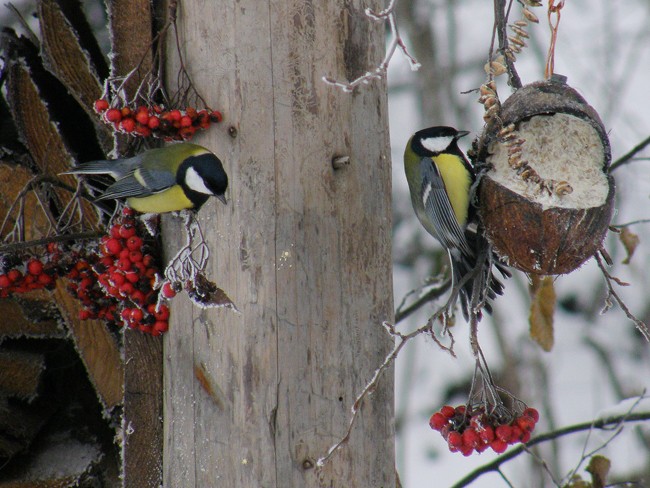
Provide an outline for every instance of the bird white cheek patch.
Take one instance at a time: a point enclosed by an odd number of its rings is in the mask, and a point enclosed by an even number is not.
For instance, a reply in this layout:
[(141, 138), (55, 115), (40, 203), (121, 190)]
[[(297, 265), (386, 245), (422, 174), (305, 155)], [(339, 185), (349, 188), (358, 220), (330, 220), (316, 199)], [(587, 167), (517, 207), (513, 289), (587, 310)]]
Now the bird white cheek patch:
[(424, 148), (432, 152), (436, 153), (444, 151), (449, 145), (453, 141), (453, 137), (439, 137), (425, 138), (421, 140), (421, 143)]
[(213, 195), (213, 192), (205, 185), (204, 181), (196, 171), (195, 169), (190, 167), (187, 171), (185, 177), (185, 182), (190, 189), (197, 192), (209, 195)]

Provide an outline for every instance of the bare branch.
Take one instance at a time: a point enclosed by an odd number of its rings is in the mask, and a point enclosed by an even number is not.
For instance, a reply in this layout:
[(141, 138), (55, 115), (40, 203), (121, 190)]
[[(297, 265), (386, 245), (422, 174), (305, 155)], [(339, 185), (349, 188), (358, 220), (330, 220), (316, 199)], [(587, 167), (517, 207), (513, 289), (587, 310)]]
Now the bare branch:
[(350, 92), (356, 87), (362, 84), (368, 84), (371, 80), (385, 77), (390, 60), (398, 47), (402, 53), (407, 59), (413, 71), (417, 71), (421, 65), (409, 52), (404, 42), (399, 33), (395, 13), (395, 8), (398, 0), (391, 0), (386, 9), (376, 12), (369, 8), (365, 10), (366, 16), (375, 21), (387, 21), (392, 34), (392, 38), (382, 62), (372, 71), (367, 72), (363, 75), (349, 82), (341, 82), (329, 77), (323, 77), (323, 81), (328, 84), (341, 88), (344, 92)]
[(638, 144), (627, 153), (616, 160), (614, 163), (610, 165), (609, 170), (610, 173), (619, 167), (633, 160), (634, 156), (641, 151), (650, 144), (650, 136), (649, 136)]
[(395, 320), (396, 324), (401, 322), (426, 304), (442, 296), (449, 288), (451, 284), (451, 280), (450, 278), (437, 286), (433, 287), (423, 295), (418, 298), (412, 303), (405, 308), (404, 305), (406, 300), (410, 295), (419, 290), (414, 290), (408, 293), (404, 298), (401, 304), (397, 308), (395, 314)]
[(446, 333), (450, 335), (452, 343), (449, 347), (445, 346), (436, 338), (433, 329), (436, 320), (443, 316), (447, 307), (445, 306), (430, 317), (427, 324), (408, 334), (402, 334), (396, 331), (393, 324), (387, 323), (383, 324), (388, 333), (395, 338), (397, 341), (393, 349), (385, 358), (382, 364), (375, 371), (373, 376), (363, 389), (357, 396), (351, 408), (351, 416), (345, 433), (335, 444), (330, 447), (325, 455), (317, 460), (317, 467), (321, 467), (330, 460), (334, 453), (347, 444), (362, 405), (368, 395), (374, 392), (380, 379), (383, 374), (391, 365), (407, 342), (416, 337), (425, 333), (430, 335), (436, 343), (444, 350), (455, 356), (453, 349), (454, 342), (453, 337), (447, 330)]
[(612, 280), (621, 286), (628, 285), (607, 272), (601, 258), (598, 253), (594, 256), (602, 273), (605, 278), (608, 291), (607, 303), (604, 311), (607, 311), (611, 306), (611, 298), (613, 298), (626, 315), (636, 326), (639, 331), (648, 342), (650, 342), (650, 332), (646, 324), (631, 313), (627, 306), (614, 290), (612, 284)]

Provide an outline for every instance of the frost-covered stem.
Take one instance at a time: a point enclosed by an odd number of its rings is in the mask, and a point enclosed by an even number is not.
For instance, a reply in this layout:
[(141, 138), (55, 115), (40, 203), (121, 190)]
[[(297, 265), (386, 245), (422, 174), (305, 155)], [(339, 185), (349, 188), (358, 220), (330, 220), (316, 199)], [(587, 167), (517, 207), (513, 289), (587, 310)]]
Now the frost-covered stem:
[(87, 232), (83, 232), (71, 234), (64, 234), (40, 239), (21, 242), (17, 242), (0, 245), (0, 253), (9, 253), (43, 245), (46, 245), (50, 243), (55, 243), (73, 241), (92, 240), (99, 239), (102, 234), (96, 231), (89, 231)]
[[(601, 271), (605, 279), (608, 290), (608, 294), (607, 301), (609, 302), (610, 298), (613, 298), (630, 321), (631, 320), (639, 331), (648, 342), (650, 342), (650, 332), (646, 324), (631, 313), (627, 306), (614, 290), (612, 283), (614, 281), (621, 285), (626, 285), (615, 277), (610, 274), (606, 269), (599, 254), (598, 253), (594, 256)], [(607, 311), (611, 305), (610, 302), (603, 311)]]
[(632, 413), (629, 411), (623, 414), (595, 420), (591, 422), (586, 422), (573, 425), (537, 436), (531, 439), (527, 444), (518, 446), (499, 456), (492, 461), (481, 466), (454, 484), (451, 488), (459, 488), (467, 486), (484, 474), (492, 472), (498, 472), (504, 463), (518, 456), (523, 452), (528, 452), (532, 446), (578, 432), (589, 431), (596, 429), (602, 430), (620, 427), (626, 423), (644, 421), (650, 420), (650, 411), (644, 412)]
[(379, 79), (384, 77), (391, 59), (398, 47), (402, 53), (407, 59), (413, 71), (417, 71), (421, 65), (413, 55), (411, 55), (399, 33), (395, 13), (395, 8), (398, 0), (391, 0), (388, 6), (383, 11), (375, 12), (368, 7), (365, 11), (365, 15), (371, 19), (377, 21), (387, 21), (392, 35), (392, 39), (388, 46), (383, 61), (372, 71), (368, 71), (363, 75), (349, 82), (341, 82), (327, 76), (323, 77), (323, 81), (328, 84), (341, 88), (343, 91), (350, 92), (357, 86), (363, 84), (367, 84), (373, 79)]
[(330, 447), (325, 455), (317, 460), (316, 467), (322, 467), (334, 454), (338, 450), (344, 446), (348, 441), (362, 405), (368, 395), (374, 392), (382, 375), (390, 366), (406, 343), (412, 339), (424, 333), (429, 333), (435, 342), (444, 350), (455, 356), (453, 349), (453, 336), (450, 347), (444, 346), (435, 336), (433, 329), (434, 322), (443, 314), (445, 308), (443, 307), (428, 320), (427, 324), (408, 334), (403, 334), (396, 331), (393, 324), (384, 321), (383, 325), (389, 334), (397, 339), (393, 349), (384, 359), (383, 363), (376, 369), (371, 379), (357, 396), (351, 408), (351, 416), (345, 433), (342, 438)]
[(401, 304), (397, 308), (395, 314), (395, 322), (396, 324), (405, 319), (424, 305), (443, 295), (451, 286), (451, 279), (448, 279), (438, 286), (434, 287), (417, 299), (407, 307), (403, 308), (405, 301), (412, 292), (409, 292), (404, 298)]

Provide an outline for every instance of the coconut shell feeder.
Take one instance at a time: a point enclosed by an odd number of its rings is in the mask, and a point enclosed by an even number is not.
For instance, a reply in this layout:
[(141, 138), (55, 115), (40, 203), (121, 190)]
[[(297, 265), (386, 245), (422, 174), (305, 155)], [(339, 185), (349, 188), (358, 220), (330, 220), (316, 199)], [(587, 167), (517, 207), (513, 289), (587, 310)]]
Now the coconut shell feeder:
[(478, 141), (476, 149), (477, 159), (486, 169), (479, 186), (480, 213), (488, 238), (497, 254), (509, 265), (528, 273), (554, 275), (570, 273), (594, 255), (601, 247), (613, 214), (615, 189), (614, 179), (608, 173), (611, 151), (606, 131), (597, 113), (576, 90), (567, 85), (563, 77), (554, 76), (551, 80), (536, 82), (520, 88), (503, 103), (499, 114), (489, 120)]

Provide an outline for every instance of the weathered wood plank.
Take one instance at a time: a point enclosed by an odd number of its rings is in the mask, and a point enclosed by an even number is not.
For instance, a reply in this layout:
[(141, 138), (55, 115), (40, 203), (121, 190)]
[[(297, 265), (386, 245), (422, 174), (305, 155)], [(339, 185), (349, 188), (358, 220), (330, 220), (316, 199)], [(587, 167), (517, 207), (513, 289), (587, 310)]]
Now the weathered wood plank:
[[(160, 338), (146, 337), (138, 332), (126, 331), (124, 338), (124, 355), (125, 359), (124, 378), (124, 432), (123, 472), (125, 488), (153, 488), (161, 485), (162, 475), (160, 467), (162, 460), (162, 344)], [(115, 54), (111, 61), (111, 76), (124, 76), (139, 67), (138, 72), (123, 86), (131, 102), (138, 86), (151, 69), (152, 61), (151, 50), (152, 2), (148, 0), (111, 0), (107, 2), (112, 50)], [(116, 147), (124, 149), (130, 141), (127, 137), (116, 137)]]
[(69, 329), (73, 340), (81, 358), (88, 372), (89, 377), (96, 389), (99, 398), (103, 406), (110, 409), (122, 403), (123, 391), (124, 365), (119, 347), (116, 340), (104, 322), (100, 320), (80, 320), (77, 312), (79, 305), (76, 299), (72, 297), (66, 288), (66, 280), (58, 280), (57, 285), (53, 292), (53, 297)]
[[(229, 294), (241, 312), (195, 309), (182, 295), (173, 302), (171, 329), (165, 340), (165, 486), (249, 486), (395, 486), (392, 428), (392, 376), (388, 374), (364, 409), (348, 445), (322, 470), (315, 469), (316, 459), (345, 432), (352, 401), (392, 346), (380, 323), (392, 318), (390, 168), (384, 84), (374, 83), (358, 94), (346, 94), (322, 84), (321, 76), (351, 77), (380, 61), (383, 54), (383, 28), (366, 20), (361, 2), (324, 2), (243, 0), (237, 3), (217, 2), (213, 5), (184, 2), (180, 20), (187, 65), (204, 98), (225, 114), (224, 123), (199, 140), (223, 157), (231, 182), (228, 208), (211, 201), (199, 214), (213, 254), (209, 274)], [(167, 219), (166, 243), (171, 253), (182, 243), (178, 223)], [(201, 364), (219, 401), (195, 378), (196, 364)], [(334, 172), (330, 161), (337, 155), (351, 156), (351, 166)], [(229, 138), (227, 127), (237, 129), (237, 138)]]

